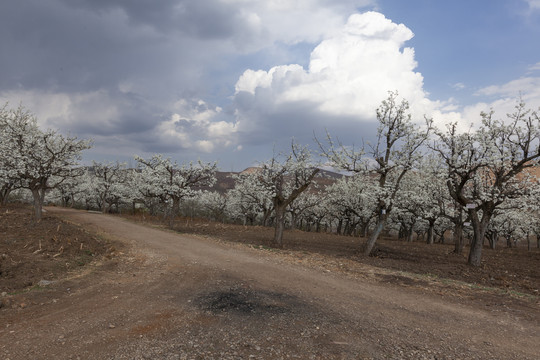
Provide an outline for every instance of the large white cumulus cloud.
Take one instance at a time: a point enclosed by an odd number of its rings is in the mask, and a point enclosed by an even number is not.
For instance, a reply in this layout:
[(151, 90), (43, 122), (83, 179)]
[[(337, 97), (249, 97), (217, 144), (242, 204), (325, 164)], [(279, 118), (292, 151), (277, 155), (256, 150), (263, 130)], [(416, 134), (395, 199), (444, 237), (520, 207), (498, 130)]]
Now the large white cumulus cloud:
[(236, 93), (241, 121), (250, 121), (242, 118), (242, 110), (248, 111), (253, 118), (253, 106), (264, 108), (263, 115), (273, 111), (279, 112), (284, 107), (310, 103), (310, 107), (327, 116), (336, 116), (355, 117), (359, 120), (372, 120), (377, 106), (388, 95), (388, 91), (396, 90), (414, 106), (420, 113), (433, 106), (424, 93), (422, 75), (414, 70), (417, 65), (412, 48), (402, 46), (415, 35), (405, 25), (393, 23), (382, 14), (374, 12), (352, 15), (342, 29), (333, 36), (323, 41), (312, 51), (308, 70), (296, 64), (272, 67), (269, 71), (257, 70), (246, 70), (236, 84)]

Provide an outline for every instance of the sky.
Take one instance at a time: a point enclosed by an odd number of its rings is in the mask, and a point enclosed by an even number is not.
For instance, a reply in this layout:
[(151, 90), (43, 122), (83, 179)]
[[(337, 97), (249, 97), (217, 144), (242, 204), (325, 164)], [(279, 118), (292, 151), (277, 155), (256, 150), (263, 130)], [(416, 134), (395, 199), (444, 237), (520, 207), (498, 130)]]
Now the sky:
[(462, 130), (480, 122), (480, 112), (493, 109), (497, 117), (505, 118), (520, 97), (533, 109), (540, 108), (540, 0), (455, 0), (451, 1), (407, 0), (8, 0), (0, 2), (0, 104), (7, 102), (13, 107), (21, 104), (35, 114), (41, 127), (55, 129), (64, 134), (94, 140), (94, 147), (84, 153), (84, 161), (125, 161), (133, 165), (133, 155), (148, 157), (159, 152), (180, 162), (215, 160), (222, 171), (238, 171), (270, 158), (274, 152), (287, 151), (292, 140), (316, 148), (314, 138), (322, 139), (329, 133), (346, 145), (361, 144), (374, 136), (377, 127), (376, 109), (392, 90), (408, 101), (413, 119), (420, 124), (429, 116), (439, 128), (456, 121)]

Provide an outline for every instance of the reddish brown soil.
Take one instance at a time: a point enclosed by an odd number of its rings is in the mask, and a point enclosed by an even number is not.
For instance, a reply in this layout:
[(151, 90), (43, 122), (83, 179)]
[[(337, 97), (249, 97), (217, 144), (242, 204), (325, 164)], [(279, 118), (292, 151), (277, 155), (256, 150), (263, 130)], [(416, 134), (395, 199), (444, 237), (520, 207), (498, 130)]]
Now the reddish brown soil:
[[(453, 252), (454, 246), (450, 244), (428, 244), (416, 241), (411, 243), (400, 240), (387, 238), (377, 241), (375, 256), (365, 257), (360, 250), (364, 241), (362, 238), (294, 230), (285, 232), (283, 252), (293, 253), (299, 258), (317, 255), (336, 261), (346, 259), (352, 262), (431, 277), (454, 280), (482, 287), (498, 288), (503, 291), (515, 291), (520, 293), (538, 296), (540, 289), (540, 249), (532, 248), (530, 252), (524, 245), (514, 248), (501, 247), (494, 249), (484, 248), (482, 266), (477, 268), (469, 266), (466, 262), (469, 248), (465, 247), (463, 254), (459, 256)], [(259, 226), (252, 227), (217, 223), (198, 219), (181, 219), (175, 222), (174, 229), (181, 233), (206, 235), (229, 242), (246, 244), (271, 248), (271, 241), (273, 237), (273, 229)], [(163, 222), (160, 218), (140, 215), (123, 215), (131, 220), (159, 225)], [(400, 282), (397, 277), (382, 279), (387, 282)]]
[(79, 227), (74, 224), (45, 212), (42, 220), (37, 223), (33, 220), (31, 208), (27, 206), (15, 204), (8, 204), (7, 206), (0, 208), (0, 292), (14, 292), (37, 285), (41, 280), (52, 281), (65, 277), (68, 273), (76, 271), (94, 260), (105, 256), (109, 258), (115, 255), (120, 244), (113, 245), (108, 241)]

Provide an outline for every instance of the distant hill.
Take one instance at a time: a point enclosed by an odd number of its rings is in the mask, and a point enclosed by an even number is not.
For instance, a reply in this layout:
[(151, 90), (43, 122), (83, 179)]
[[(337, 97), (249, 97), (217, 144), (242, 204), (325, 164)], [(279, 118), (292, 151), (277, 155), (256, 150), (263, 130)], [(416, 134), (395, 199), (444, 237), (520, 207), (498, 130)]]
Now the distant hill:
[[(254, 167), (249, 167), (239, 172), (222, 172), (220, 171), (216, 172), (216, 184), (212, 187), (205, 187), (201, 189), (206, 190), (211, 190), (216, 191), (220, 193), (224, 193), (231, 189), (233, 189), (235, 185), (235, 182), (232, 175), (241, 174), (248, 174), (256, 172), (260, 168)], [(334, 172), (327, 170), (321, 169), (317, 175), (315, 180), (319, 185), (326, 186), (330, 185), (334, 183), (344, 175)]]
[(213, 186), (212, 190), (216, 191), (220, 193), (224, 193), (229, 190), (234, 188), (235, 186), (235, 182), (232, 176), (234, 174), (238, 174), (234, 172), (222, 172), (218, 171), (215, 175), (217, 180), (215, 185)]
[(250, 174), (256, 172), (261, 168), (258, 167), (249, 167), (240, 172), (240, 174)]

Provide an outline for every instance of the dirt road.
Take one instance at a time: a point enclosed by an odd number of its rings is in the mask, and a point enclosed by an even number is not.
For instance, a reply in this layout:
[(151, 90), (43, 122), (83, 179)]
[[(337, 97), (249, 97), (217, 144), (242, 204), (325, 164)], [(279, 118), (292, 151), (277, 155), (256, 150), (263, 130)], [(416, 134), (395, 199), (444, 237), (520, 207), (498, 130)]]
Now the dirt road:
[[(220, 243), (200, 237), (182, 235), (134, 224), (117, 217), (65, 209), (50, 209), (64, 217), (104, 236), (128, 243), (131, 251), (113, 263), (94, 267), (92, 271), (52, 285), (43, 293), (26, 295), (29, 306), (3, 313), (0, 323), (0, 358), (9, 359), (365, 359), (537, 359), (540, 353), (540, 328), (538, 308), (525, 315), (512, 308), (488, 308), (470, 301), (466, 303), (411, 289), (388, 286), (298, 265), (269, 253)], [(34, 300), (47, 298), (40, 304)]]

